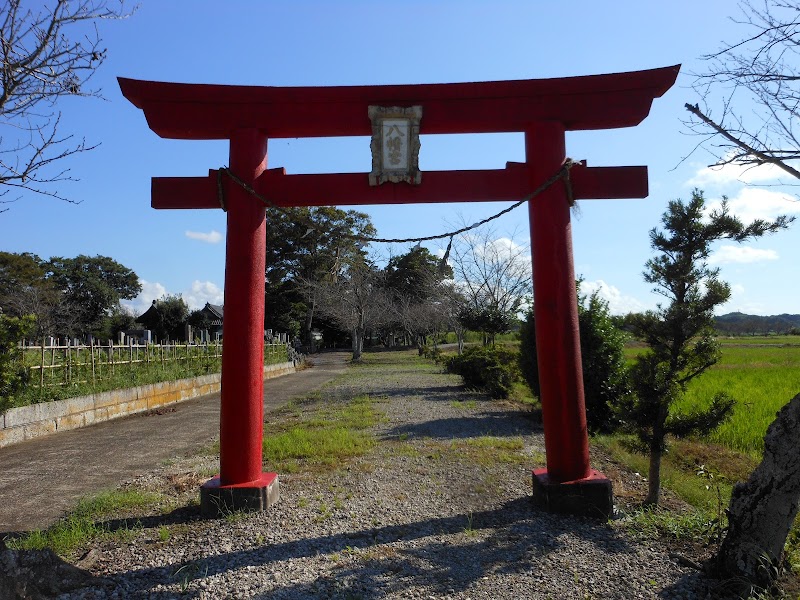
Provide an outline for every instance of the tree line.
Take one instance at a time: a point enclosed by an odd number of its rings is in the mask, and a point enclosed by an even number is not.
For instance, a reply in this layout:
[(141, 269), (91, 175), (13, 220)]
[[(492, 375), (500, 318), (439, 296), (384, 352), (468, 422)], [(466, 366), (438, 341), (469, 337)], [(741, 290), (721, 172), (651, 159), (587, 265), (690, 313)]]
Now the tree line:
[(0, 252), (0, 309), (6, 317), (22, 317), (27, 315), (35, 317), (35, 326), (28, 336), (41, 340), (45, 335), (79, 337), (90, 334), (100, 338), (112, 338), (117, 330), (127, 328), (132, 324), (132, 316), (122, 308), (120, 301), (134, 299), (143, 289), (135, 272), (109, 257), (80, 255), (74, 258), (55, 257), (45, 260), (32, 253), (20, 253)]
[(532, 286), (528, 246), (517, 245), (510, 239), (498, 239), (493, 230), (487, 229), (451, 240), (446, 256), (437, 257), (419, 243), (401, 254), (381, 258), (369, 255), (360, 239), (374, 235), (374, 228), (367, 214), (330, 207), (270, 210), (267, 219), (266, 287), (265, 292), (266, 316), (265, 327), (299, 336), (307, 347), (350, 344), (357, 361), (368, 337), (388, 347), (400, 344), (423, 346), (430, 336), (438, 332), (454, 331), (461, 346), (466, 329), (481, 332), (489, 344), (497, 334), (509, 331), (518, 321), (518, 315), (529, 300)]

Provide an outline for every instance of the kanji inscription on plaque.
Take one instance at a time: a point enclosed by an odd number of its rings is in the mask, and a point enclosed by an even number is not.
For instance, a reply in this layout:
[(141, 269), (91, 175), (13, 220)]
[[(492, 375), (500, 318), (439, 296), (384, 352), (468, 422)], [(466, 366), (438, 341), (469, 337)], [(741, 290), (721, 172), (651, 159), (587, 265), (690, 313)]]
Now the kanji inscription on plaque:
[(375, 186), (387, 182), (397, 183), (404, 182), (417, 185), (422, 181), (418, 164), (420, 147), (419, 130), (422, 113), (422, 106), (414, 106), (405, 108), (370, 106), (368, 112), (372, 125), (372, 170), (369, 175), (369, 184)]

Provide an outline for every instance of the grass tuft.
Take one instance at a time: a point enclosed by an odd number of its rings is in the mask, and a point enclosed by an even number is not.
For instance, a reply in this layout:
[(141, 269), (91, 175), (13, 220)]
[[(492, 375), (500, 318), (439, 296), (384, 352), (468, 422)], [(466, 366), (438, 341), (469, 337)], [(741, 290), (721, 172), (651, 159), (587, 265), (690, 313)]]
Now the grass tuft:
[(648, 510), (644, 509), (634, 512), (629, 519), (623, 523), (627, 530), (640, 539), (668, 538), (676, 540), (686, 540), (691, 541), (708, 540), (720, 534), (720, 525), (716, 517), (706, 511), (692, 510), (682, 513), (659, 509)]
[(7, 541), (8, 546), (15, 549), (38, 550), (48, 548), (66, 558), (96, 539), (109, 536), (116, 536), (123, 538), (130, 534), (130, 529), (121, 529), (111, 532), (108, 527), (102, 520), (112, 515), (116, 518), (121, 513), (126, 513), (159, 504), (164, 500), (161, 495), (135, 490), (105, 492), (91, 498), (82, 500), (70, 514), (47, 529), (33, 531), (20, 538)]
[(283, 472), (296, 472), (302, 469), (312, 469), (323, 466), (333, 466), (346, 459), (362, 455), (369, 451), (376, 443), (374, 437), (365, 430), (377, 423), (381, 415), (374, 408), (374, 401), (367, 395), (360, 395), (337, 407), (325, 407), (304, 418), (301, 416), (298, 421), (284, 431), (265, 436), (263, 442), (263, 459), (270, 467)]

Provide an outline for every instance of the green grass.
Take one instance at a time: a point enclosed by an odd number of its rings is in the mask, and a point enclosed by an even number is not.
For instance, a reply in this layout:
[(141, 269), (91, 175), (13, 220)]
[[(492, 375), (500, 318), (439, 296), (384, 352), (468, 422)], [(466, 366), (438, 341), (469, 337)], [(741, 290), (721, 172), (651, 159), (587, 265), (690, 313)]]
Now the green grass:
[(707, 540), (718, 535), (720, 531), (719, 523), (713, 515), (705, 511), (694, 511), (678, 514), (670, 511), (659, 509), (637, 511), (626, 525), (626, 529), (639, 539), (652, 539), (663, 537), (677, 540), (696, 541)]
[[(159, 355), (153, 346), (135, 348), (133, 359), (143, 361), (132, 364), (115, 364), (112, 371), (111, 363), (98, 361), (95, 366), (95, 380), (93, 384), (89, 350), (84, 349), (78, 363), (72, 357), (71, 380), (66, 382), (66, 368), (48, 369), (45, 378), (45, 388), (39, 389), (39, 370), (32, 371), (31, 380), (12, 400), (11, 406), (20, 406), (81, 396), (96, 393), (194, 377), (220, 372), (222, 358), (204, 354), (204, 350), (214, 350), (201, 346), (176, 348), (176, 357), (162, 363)], [(281, 363), (287, 361), (287, 349), (283, 346), (275, 347), (267, 345), (264, 354), (264, 365)], [(41, 364), (41, 353), (30, 349), (23, 354), (23, 364), (28, 366)], [(121, 361), (130, 359), (127, 347), (122, 347), (123, 352), (116, 360)], [(65, 364), (65, 357), (57, 353), (53, 360), (56, 365)], [(45, 356), (46, 365), (51, 363), (49, 354)], [(145, 357), (149, 353), (149, 362)]]
[[(661, 474), (662, 487), (670, 489), (686, 502), (706, 514), (716, 514), (719, 510), (721, 501), (723, 506), (727, 506), (735, 478), (729, 478), (725, 473), (717, 472), (716, 476), (709, 478), (707, 470), (699, 474), (701, 466), (707, 466), (703, 463), (695, 463), (689, 451), (679, 452), (679, 448), (673, 447), (672, 451), (668, 451), (662, 459)], [(592, 442), (608, 451), (614, 459), (625, 465), (631, 470), (647, 478), (650, 458), (631, 449), (623, 436), (599, 436), (592, 437)]]
[(283, 472), (296, 472), (300, 470), (312, 470), (316, 468), (335, 466), (345, 459), (366, 454), (375, 444), (374, 436), (365, 430), (377, 423), (381, 415), (374, 407), (375, 400), (366, 395), (361, 395), (337, 406), (322, 406), (309, 415), (296, 417), (299, 421), (289, 422), (282, 431), (263, 436), (263, 461), (272, 469)]
[[(527, 464), (531, 462), (531, 457), (523, 454), (524, 445), (522, 438), (516, 436), (512, 437), (487, 436), (453, 440), (446, 442), (430, 441), (426, 443), (423, 451), (431, 460), (437, 460), (445, 453), (454, 454), (481, 465), (490, 467), (498, 463), (515, 464)], [(534, 463), (538, 461), (534, 457)]]
[[(710, 436), (707, 441), (759, 458), (763, 450), (763, 438), (769, 425), (774, 419), (777, 412), (800, 391), (800, 338), (796, 336), (762, 336), (754, 337), (721, 338), (721, 360), (704, 374), (690, 382), (685, 396), (674, 407), (677, 412), (689, 412), (707, 406), (716, 393), (724, 390), (736, 400), (733, 416)], [(624, 352), (629, 362), (647, 349), (640, 344), (627, 345)]]
[(689, 411), (697, 407), (707, 406), (714, 394), (724, 390), (737, 401), (732, 418), (708, 437), (709, 441), (731, 448), (758, 458), (763, 451), (763, 438), (769, 425), (774, 419), (777, 412), (800, 391), (800, 346), (737, 346), (723, 345), (721, 361), (705, 374), (691, 382), (686, 395), (676, 406), (677, 411)]
[(512, 390), (509, 397), (510, 400), (517, 402), (527, 407), (532, 410), (542, 408), (539, 400), (533, 393), (527, 383), (520, 381), (513, 382)]
[(474, 400), (467, 400), (465, 401), (455, 400), (450, 402), (450, 405), (455, 408), (462, 409), (467, 409), (471, 410), (475, 408), (478, 403)]
[(41, 549), (48, 548), (66, 558), (98, 538), (113, 536), (123, 539), (131, 533), (131, 529), (120, 529), (112, 533), (102, 519), (112, 516), (118, 518), (120, 514), (153, 507), (162, 503), (161, 495), (134, 490), (105, 492), (91, 498), (82, 500), (70, 514), (47, 529), (33, 531), (20, 538), (7, 540), (8, 546), (17, 549)]
[(791, 345), (800, 346), (800, 336), (786, 335), (776, 335), (772, 336), (721, 336), (717, 339), (724, 345), (760, 345), (764, 344), (775, 345), (786, 344)]
[[(668, 453), (662, 459), (662, 487), (671, 490), (695, 509), (681, 513), (660, 510), (636, 512), (624, 526), (642, 536), (712, 541), (716, 539), (725, 523), (724, 509), (728, 507), (733, 484), (747, 478), (760, 460), (763, 450), (763, 438), (776, 413), (800, 390), (800, 339), (796, 335), (742, 338), (721, 338), (721, 361), (689, 384), (685, 397), (675, 404), (675, 410), (688, 412), (707, 406), (714, 394), (724, 390), (736, 400), (732, 418), (703, 440), (671, 440)], [(604, 448), (615, 458), (632, 470), (647, 476), (648, 460), (646, 456), (632, 452), (622, 436), (596, 436), (592, 442)], [(796, 573), (800, 567), (800, 518), (788, 538), (786, 549), (787, 559)], [(647, 349), (640, 345), (629, 345), (625, 350), (628, 361)]]

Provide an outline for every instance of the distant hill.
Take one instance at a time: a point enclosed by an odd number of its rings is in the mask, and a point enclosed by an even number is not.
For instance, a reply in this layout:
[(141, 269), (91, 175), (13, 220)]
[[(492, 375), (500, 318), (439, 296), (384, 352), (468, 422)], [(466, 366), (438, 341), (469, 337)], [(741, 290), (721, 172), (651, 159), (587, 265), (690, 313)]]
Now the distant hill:
[(766, 316), (750, 315), (739, 312), (735, 312), (715, 317), (716, 328), (720, 333), (732, 335), (746, 335), (776, 333), (786, 333), (793, 329), (800, 330), (800, 314), (785, 314)]

